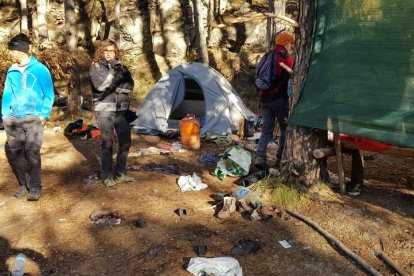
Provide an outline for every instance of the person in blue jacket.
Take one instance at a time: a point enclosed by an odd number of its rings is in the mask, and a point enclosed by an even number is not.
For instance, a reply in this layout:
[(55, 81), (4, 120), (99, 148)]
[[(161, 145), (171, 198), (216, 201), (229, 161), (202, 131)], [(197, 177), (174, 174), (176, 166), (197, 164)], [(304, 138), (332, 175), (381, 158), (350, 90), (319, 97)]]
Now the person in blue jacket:
[(54, 89), (51, 75), (47, 67), (37, 60), (34, 56), (30, 55), (30, 39), (24, 34), (19, 34), (11, 39), (8, 43), (8, 47), (13, 64), (7, 72), (2, 99), (2, 116), (4, 127), (7, 137), (7, 146), (11, 156), (9, 162), (16, 174), (19, 184), (19, 188), (14, 194), (15, 197), (22, 197), (29, 192), (27, 200), (32, 201), (39, 200), (42, 186), (41, 183), (41, 160), (40, 151), (43, 139), (43, 132), (44, 126), (50, 115), (52, 108), (54, 97)]

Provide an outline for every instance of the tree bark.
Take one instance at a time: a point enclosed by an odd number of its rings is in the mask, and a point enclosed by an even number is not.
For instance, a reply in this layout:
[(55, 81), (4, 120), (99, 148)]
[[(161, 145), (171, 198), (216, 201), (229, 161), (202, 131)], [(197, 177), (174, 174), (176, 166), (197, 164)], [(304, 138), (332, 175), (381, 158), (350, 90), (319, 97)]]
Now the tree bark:
[(114, 35), (115, 41), (118, 47), (120, 47), (120, 0), (116, 0), (115, 3), (115, 11), (114, 28), (115, 26)]
[(75, 51), (77, 48), (77, 39), (76, 35), (77, 35), (76, 25), (75, 8), (74, 1), (72, 0), (65, 0), (64, 2), (65, 16), (65, 32), (66, 44), (68, 48), (69, 51)]
[[(327, 181), (328, 177), (326, 167), (326, 158), (318, 160), (314, 159), (312, 153), (313, 149), (325, 147), (327, 140), (326, 131), (294, 126), (289, 126), (287, 130), (287, 140), (282, 165), (282, 175), (285, 181), (289, 183), (299, 182), (308, 185), (316, 184), (322, 181)], [(301, 0), (299, 5), (300, 11), (299, 18), (299, 24), (301, 28), (297, 29), (296, 36), (296, 41), (295, 76), (292, 82), (292, 93), (291, 97), (290, 110), (296, 105), (303, 87), (304, 80), (307, 73), (311, 50), (314, 15), (314, 5), (312, 0)]]
[(46, 17), (47, 9), (47, 1), (45, 0), (37, 0), (36, 5), (37, 3), (37, 16), (38, 34), (39, 44), (43, 49), (48, 41), (48, 33)]
[(20, 32), (26, 34), (27, 36), (28, 32), (28, 15), (27, 0), (19, 0), (21, 11), (21, 24), (20, 26), (21, 28)]
[(209, 63), (208, 51), (207, 49), (206, 36), (203, 24), (202, 13), (202, 4), (200, 0), (193, 0), (194, 8), (194, 21), (195, 23), (198, 36), (199, 48), (199, 55), (203, 63), (208, 65)]

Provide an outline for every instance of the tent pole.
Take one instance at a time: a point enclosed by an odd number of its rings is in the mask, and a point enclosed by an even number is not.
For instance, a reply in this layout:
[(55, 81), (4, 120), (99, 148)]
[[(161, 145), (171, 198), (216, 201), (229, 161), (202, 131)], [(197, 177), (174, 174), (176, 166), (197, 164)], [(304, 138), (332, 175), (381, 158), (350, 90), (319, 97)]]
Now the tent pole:
[(340, 186), (340, 190), (342, 194), (346, 194), (346, 189), (345, 184), (344, 173), (342, 156), (342, 152), (341, 145), (339, 137), (339, 133), (334, 132), (333, 136), (334, 140), (334, 145), (336, 154), (338, 173), (339, 182)]

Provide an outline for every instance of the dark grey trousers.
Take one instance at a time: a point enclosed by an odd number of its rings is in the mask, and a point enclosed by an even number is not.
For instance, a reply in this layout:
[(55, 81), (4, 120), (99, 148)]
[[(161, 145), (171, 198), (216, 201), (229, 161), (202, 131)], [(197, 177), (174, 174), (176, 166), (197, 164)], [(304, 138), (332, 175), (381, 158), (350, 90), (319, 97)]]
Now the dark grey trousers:
[[(119, 175), (127, 171), (126, 165), (131, 142), (131, 130), (129, 124), (126, 119), (123, 111), (119, 112), (105, 112), (101, 111), (96, 113), (97, 120), (101, 135), (101, 170), (102, 168), (101, 176), (103, 180), (113, 177), (115, 175)], [(118, 139), (118, 150), (116, 159), (115, 172), (113, 171), (112, 164), (112, 157), (114, 138), (114, 129)]]
[[(6, 117), (4, 120), (4, 126), (7, 136), (6, 150), (10, 156), (9, 162), (21, 186), (26, 186), (29, 190), (36, 189), (41, 189), (41, 160), (40, 151), (43, 139), (43, 129), (44, 129), (39, 117), (35, 116), (30, 116), (21, 119), (12, 117)], [(26, 178), (27, 175), (29, 179)]]

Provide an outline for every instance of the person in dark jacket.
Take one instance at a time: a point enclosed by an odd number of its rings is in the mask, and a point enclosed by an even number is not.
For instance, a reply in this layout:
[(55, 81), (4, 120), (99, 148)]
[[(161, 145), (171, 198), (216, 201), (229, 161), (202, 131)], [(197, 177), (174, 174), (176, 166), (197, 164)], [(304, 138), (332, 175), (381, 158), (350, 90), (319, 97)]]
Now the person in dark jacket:
[(293, 57), (289, 56), (292, 50), (294, 39), (293, 35), (286, 32), (281, 32), (275, 39), (275, 51), (280, 53), (277, 56), (276, 72), (278, 76), (278, 83), (275, 88), (265, 91), (259, 91), (259, 96), (261, 103), (263, 123), (262, 133), (258, 143), (257, 154), (256, 158), (254, 162), (254, 166), (259, 169), (267, 169), (267, 146), (273, 139), (273, 134), (276, 118), (279, 125), (281, 134), (279, 140), (275, 167), (279, 167), (285, 145), (287, 122), (289, 111), (289, 92), (288, 90), (290, 75), (289, 71), (292, 69), (294, 61)]
[(41, 158), (40, 151), (43, 140), (43, 134), (44, 126), (50, 115), (52, 108), (54, 97), (54, 89), (51, 75), (47, 67), (30, 54), (30, 40), (26, 35), (21, 33), (11, 39), (8, 43), (8, 47), (13, 64), (8, 70), (5, 82), (2, 98), (2, 118), (5, 131), (7, 135), (6, 152), (9, 162), (19, 182), (19, 188), (14, 194), (15, 197), (23, 197), (29, 190), (28, 201), (35, 201), (39, 200), (42, 186), (41, 183)]
[[(112, 189), (116, 188), (116, 183), (125, 182), (133, 182), (135, 179), (127, 175), (127, 158), (131, 142), (131, 131), (130, 126), (126, 119), (125, 114), (129, 107), (130, 102), (129, 98), (134, 86), (134, 82), (128, 69), (120, 62), (121, 56), (118, 48), (114, 42), (110, 40), (104, 40), (97, 50), (89, 72), (92, 88), (94, 105), (94, 109), (101, 135), (101, 177), (106, 187)], [(114, 129), (117, 136), (119, 145), (117, 154), (115, 167), (113, 168), (112, 155), (114, 139)]]

